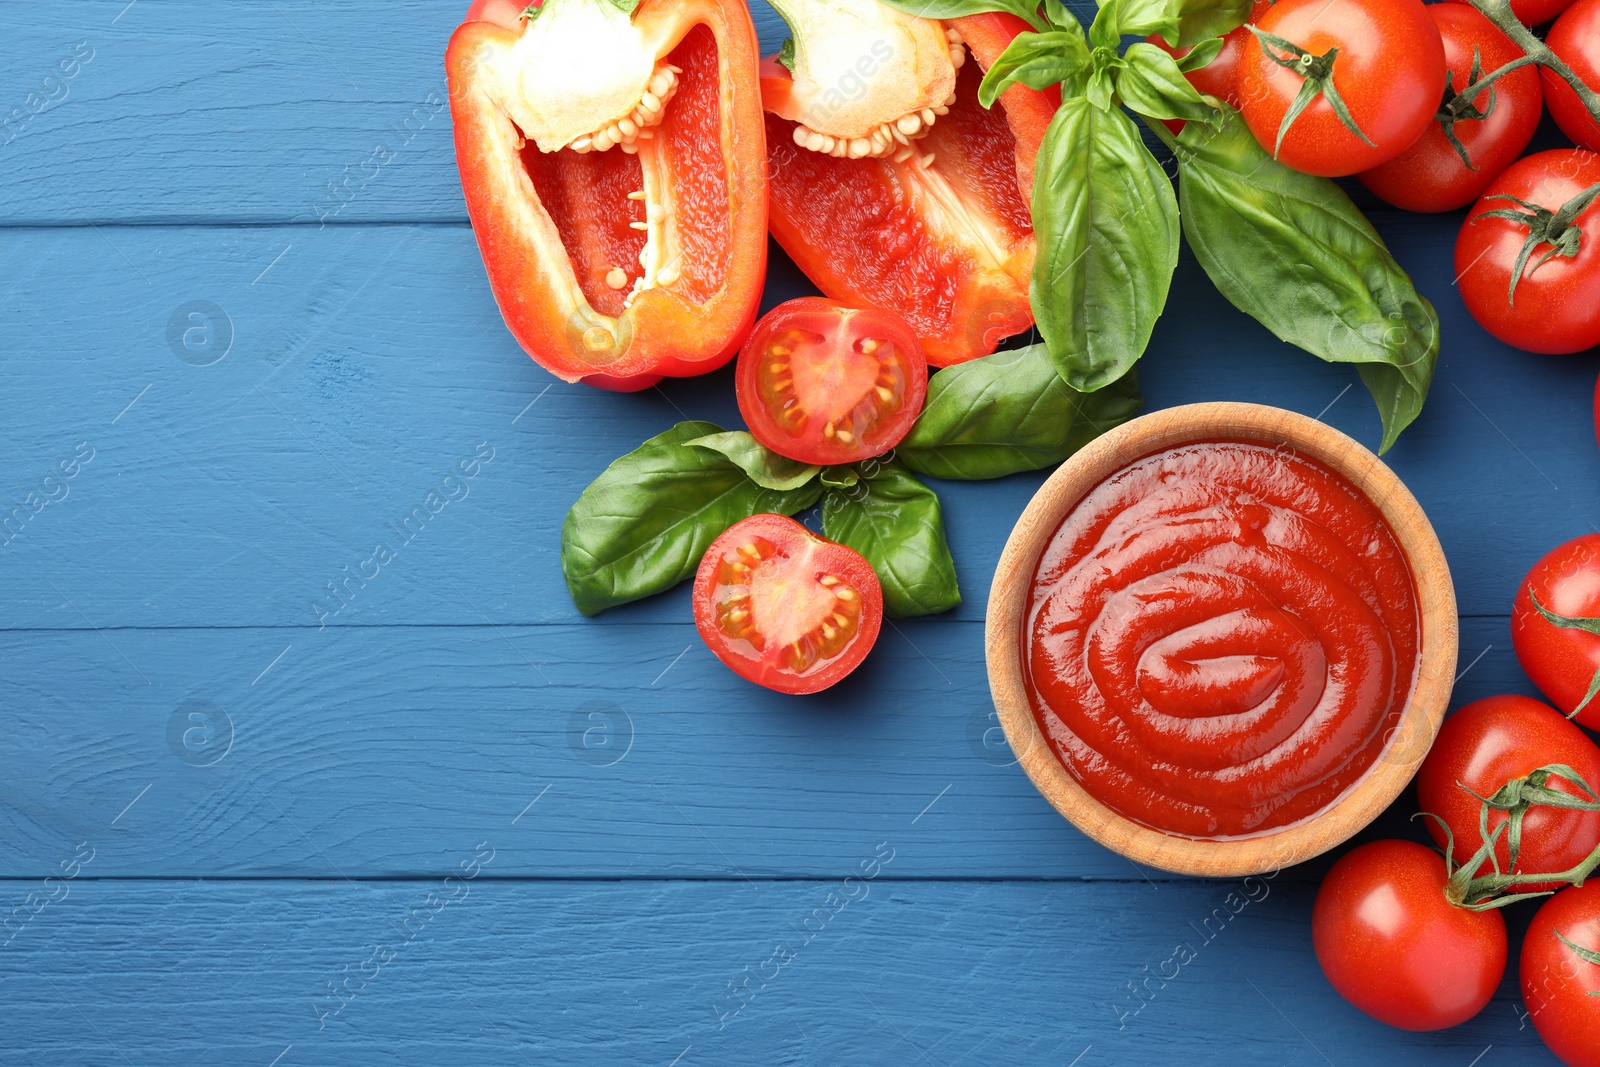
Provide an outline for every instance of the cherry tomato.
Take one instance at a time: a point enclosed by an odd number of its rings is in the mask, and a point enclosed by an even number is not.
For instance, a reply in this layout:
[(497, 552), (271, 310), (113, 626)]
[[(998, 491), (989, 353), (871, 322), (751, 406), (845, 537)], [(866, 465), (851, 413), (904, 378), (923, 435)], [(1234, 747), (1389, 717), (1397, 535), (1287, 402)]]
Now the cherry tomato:
[(1496, 197), (1513, 196), (1554, 213), (1600, 179), (1600, 154), (1580, 149), (1560, 149), (1537, 153), (1515, 163), (1496, 179), (1469, 213), (1455, 246), (1457, 284), (1467, 309), (1484, 329), (1504, 343), (1533, 352), (1560, 354), (1583, 351), (1600, 343), (1600, 200), (1587, 206), (1569, 228), (1576, 254), (1558, 253), (1541, 264), (1538, 260), (1554, 246), (1542, 241), (1528, 258), (1512, 294), (1510, 284), (1519, 255), (1530, 236), (1531, 217), (1518, 221), (1485, 213), (1519, 210), (1516, 202)]
[(759, 321), (739, 354), (736, 372), (736, 393), (740, 411), (755, 438), (772, 450), (801, 462), (826, 465), (855, 462), (887, 452), (904, 438), (920, 414), (927, 387), (927, 366), (913, 329), (896, 315), (876, 309), (854, 309), (823, 298), (805, 297), (782, 303)]
[[(1519, 586), (1512, 606), (1511, 625), (1513, 646), (1520, 665), (1537, 687), (1564, 714), (1571, 714), (1584, 699), (1600, 666), (1600, 636), (1575, 628), (1557, 626), (1543, 616), (1533, 602), (1555, 614), (1571, 618), (1600, 618), (1600, 533), (1582, 535), (1555, 548), (1535, 563)], [(1600, 694), (1575, 719), (1591, 729), (1600, 729)]]
[[(1186, 78), (1200, 93), (1217, 97), (1236, 108), (1240, 102), (1237, 83), (1239, 66), (1251, 33), (1242, 25), (1224, 35), (1221, 51), (1209, 64), (1186, 73)], [(1192, 51), (1191, 47), (1172, 48), (1158, 35), (1151, 35), (1145, 40), (1181, 60)], [(1274, 6), (1275, 0), (1256, 0), (1247, 23), (1253, 23)], [(1184, 124), (1183, 120), (1163, 120), (1174, 133), (1180, 132)]]
[[(1591, 88), (1600, 89), (1600, 0), (1578, 0), (1552, 26), (1546, 38), (1547, 45)], [(1554, 120), (1564, 133), (1577, 144), (1595, 151), (1600, 151), (1600, 128), (1571, 86), (1548, 69), (1541, 67), (1549, 109)]]
[(1425, 9), (1437, 25), (1443, 41), (1451, 88), (1438, 114), (1445, 115), (1449, 106), (1474, 108), (1482, 118), (1456, 117), (1451, 128), (1476, 169), (1466, 166), (1437, 116), (1417, 141), (1393, 159), (1359, 175), (1359, 181), (1388, 204), (1410, 211), (1435, 212), (1454, 210), (1472, 203), (1488, 185), (1520, 156), (1534, 134), (1543, 111), (1539, 77), (1533, 67), (1523, 67), (1503, 76), (1469, 103), (1454, 96), (1470, 85), (1476, 49), (1481, 73), (1486, 75), (1523, 56), (1523, 52), (1484, 15), (1464, 3), (1435, 3)]
[(877, 639), (884, 613), (880, 582), (867, 560), (854, 550), (820, 537), (796, 521), (779, 515), (759, 514), (735, 524), (714, 541), (701, 561), (693, 588), (694, 616), (700, 635), (716, 656), (745, 679), (778, 692), (800, 694), (818, 692), (841, 680), (861, 663)]
[(1542, 25), (1554, 19), (1572, 4), (1574, 0), (1512, 0), (1511, 7), (1514, 15), (1525, 25), (1531, 27)]
[(1600, 956), (1600, 881), (1590, 881), (1583, 886), (1565, 889), (1543, 904), (1532, 921), (1522, 947), (1519, 968), (1524, 1004), (1541, 1038), (1568, 1067), (1600, 1067), (1600, 994)]
[[(1600, 749), (1584, 732), (1547, 704), (1523, 696), (1505, 695), (1478, 700), (1454, 712), (1446, 720), (1417, 777), (1420, 809), (1444, 820), (1454, 844), (1455, 863), (1465, 865), (1481, 845), (1480, 802), (1471, 793), (1488, 798), (1506, 784), (1541, 767), (1560, 764), (1573, 768), (1591, 788), (1600, 790)], [(1509, 865), (1506, 831), (1501, 831), (1497, 846), (1499, 870), (1508, 873), (1560, 873), (1576, 866), (1600, 844), (1600, 811), (1579, 811), (1538, 805), (1529, 808), (1522, 824), (1520, 853), (1515, 871)], [(1583, 799), (1594, 799), (1564, 779), (1550, 778), (1549, 787)], [(1424, 821), (1442, 849), (1447, 841), (1444, 829), (1431, 819)], [(1506, 821), (1506, 812), (1490, 811), (1490, 833)], [(1560, 883), (1523, 885), (1524, 892), (1558, 888)], [(1489, 873), (1495, 868), (1486, 861), (1478, 873)]]
[[(1436, 114), (1446, 73), (1444, 49), (1437, 26), (1420, 0), (1281, 0), (1257, 22), (1258, 29), (1286, 40), (1317, 60), (1313, 68), (1328, 65), (1327, 55), (1338, 49), (1327, 78), (1367, 141), (1346, 126), (1323, 91), (1294, 121), (1276, 152), (1279, 161), (1295, 169), (1323, 176), (1344, 176), (1368, 170), (1399, 155), (1422, 134)], [(1279, 141), (1280, 125), (1307, 78), (1274, 60), (1293, 57), (1253, 36), (1246, 44), (1239, 72), (1240, 110), (1258, 141), (1271, 153)]]
[(1454, 1026), (1475, 1016), (1489, 1002), (1504, 972), (1507, 953), (1506, 923), (1498, 911), (1474, 912), (1451, 905), (1445, 898), (1446, 868), (1442, 856), (1419, 844), (1396, 839), (1363, 844), (1335, 863), (1320, 888), (1313, 908), (1313, 939), (1316, 956), (1331, 984), (1350, 1003), (1379, 1021), (1410, 1031), (1434, 1030)]

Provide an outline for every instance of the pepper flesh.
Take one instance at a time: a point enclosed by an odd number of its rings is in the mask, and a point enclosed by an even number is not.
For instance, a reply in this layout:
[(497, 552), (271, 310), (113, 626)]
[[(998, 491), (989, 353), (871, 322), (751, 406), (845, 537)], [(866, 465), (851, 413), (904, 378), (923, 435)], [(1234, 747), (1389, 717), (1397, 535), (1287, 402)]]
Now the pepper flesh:
[[(756, 74), (756, 38), (747, 10), (739, 0), (644, 0), (629, 19), (604, 0), (545, 0), (549, 8), (533, 20), (467, 21), (455, 31), (446, 56), (458, 161), (467, 206), (494, 296), (509, 329), (532, 358), (564, 380), (623, 390), (645, 389), (663, 377), (701, 374), (731, 359), (755, 317), (764, 278), (766, 253), (765, 147)], [(607, 66), (618, 55), (614, 86), (586, 78), (584, 92), (562, 97), (559, 83), (570, 64), (554, 63), (548, 24), (563, 8), (572, 5), (560, 29), (577, 31), (591, 44), (590, 63)], [(577, 16), (583, 5), (613, 10), (622, 22), (603, 12)]]
[(954, 104), (915, 142), (897, 145), (892, 155), (845, 158), (795, 145), (794, 123), (779, 113), (795, 90), (790, 73), (770, 58), (762, 66), (762, 95), (768, 114), (771, 231), (782, 248), (828, 297), (849, 305), (878, 307), (901, 315), (916, 329), (930, 365), (945, 366), (990, 354), (1003, 338), (1029, 329), (1033, 323), (1028, 294), (1035, 248), (1029, 209), (1036, 153), (1060, 99), (1058, 91), (1039, 92), (1014, 84), (986, 111), (977, 101), (977, 87), (984, 71), (1028, 24), (1004, 13), (985, 13), (944, 23), (977, 61), (958, 67)]

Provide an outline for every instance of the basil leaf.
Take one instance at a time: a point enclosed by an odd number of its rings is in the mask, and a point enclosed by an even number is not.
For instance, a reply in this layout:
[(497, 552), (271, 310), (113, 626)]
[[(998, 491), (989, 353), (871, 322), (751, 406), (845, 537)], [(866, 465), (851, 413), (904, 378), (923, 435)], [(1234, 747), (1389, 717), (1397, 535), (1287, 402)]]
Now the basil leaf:
[(875, 569), (882, 587), (886, 613), (894, 618), (941, 613), (961, 603), (953, 561), (947, 545), (938, 496), (896, 461), (874, 460), (858, 465), (862, 479), (852, 488), (829, 488), (823, 496), (821, 513), (824, 535), (861, 553)]
[(1120, 28), (1124, 0), (1101, 0), (1088, 32), (1089, 42), (1097, 49), (1106, 49), (1114, 54), (1119, 47), (1123, 32)]
[(853, 467), (847, 465), (843, 466), (828, 466), (823, 469), (820, 478), (821, 484), (824, 489), (831, 488), (846, 488), (856, 485), (859, 480), (859, 475)]
[(1189, 50), (1178, 62), (1179, 69), (1184, 73), (1189, 73), (1206, 67), (1220, 55), (1225, 43), (1223, 37), (1212, 37), (1202, 41)]
[(1390, 253), (1367, 219), (1332, 181), (1299, 173), (1274, 161), (1258, 144), (1236, 111), (1226, 108), (1219, 127), (1187, 126), (1176, 142), (1184, 232), (1199, 262), (1225, 297), (1281, 338), (1329, 362), (1354, 363), (1377, 403), (1384, 426), (1380, 452), (1387, 450), (1421, 410), (1436, 366), (1440, 344), (1439, 316)]
[(1130, 46), (1123, 57), (1127, 65), (1118, 78), (1117, 89), (1125, 104), (1138, 114), (1157, 119), (1177, 119), (1212, 122), (1217, 119), (1220, 106), (1216, 99), (1202, 96), (1188, 80), (1173, 55), (1151, 44), (1141, 42)]
[(753, 482), (766, 489), (784, 492), (799, 489), (816, 476), (821, 468), (815, 465), (808, 465), (773, 452), (762, 445), (747, 431), (738, 430), (712, 434), (686, 442), (693, 447), (710, 449), (723, 455), (738, 465)]
[(1218, 37), (1246, 23), (1253, 9), (1254, 0), (1121, 0), (1122, 6), (1118, 22), (1121, 33), (1141, 37), (1157, 34), (1173, 47), (1194, 45), (1208, 38)]
[(988, 479), (1056, 465), (1101, 433), (1136, 415), (1142, 403), (1135, 370), (1095, 393), (1080, 394), (1062, 382), (1044, 346), (1038, 345), (1001, 352), (943, 369), (931, 377), (924, 409), (913, 429), (895, 450), (895, 456), (914, 471), (952, 481)]
[(722, 431), (709, 422), (684, 422), (647, 441), (613, 463), (585, 489), (569, 512), (562, 529), (562, 568), (574, 605), (585, 615), (663, 591), (694, 574), (708, 545), (731, 525), (755, 513), (772, 512), (791, 515), (815, 503), (821, 490), (815, 480), (785, 493), (757, 486), (738, 464), (717, 451), (688, 443)]
[(1038, 250), (1029, 293), (1040, 332), (1065, 383), (1082, 392), (1092, 392), (1122, 377), (1143, 352), (1166, 301), (1177, 260), (1179, 236), (1178, 206), (1169, 180), (1143, 143), (1131, 120), (1118, 109), (1102, 111), (1084, 98), (1068, 98), (1062, 102), (1046, 133), (1039, 153), (1031, 207)]
[(881, 0), (889, 7), (917, 17), (939, 20), (948, 20), (990, 12), (1005, 12), (1017, 16), (1035, 28), (1041, 30), (1045, 27), (1039, 15), (1037, 4), (1024, 0)]
[(1015, 37), (984, 75), (979, 87), (979, 103), (986, 108), (991, 107), (997, 97), (1013, 84), (1020, 82), (1031, 89), (1042, 90), (1057, 83), (1076, 82), (1090, 66), (1089, 50), (1080, 28), (1076, 31), (1052, 31), (1044, 33), (1023, 33)]

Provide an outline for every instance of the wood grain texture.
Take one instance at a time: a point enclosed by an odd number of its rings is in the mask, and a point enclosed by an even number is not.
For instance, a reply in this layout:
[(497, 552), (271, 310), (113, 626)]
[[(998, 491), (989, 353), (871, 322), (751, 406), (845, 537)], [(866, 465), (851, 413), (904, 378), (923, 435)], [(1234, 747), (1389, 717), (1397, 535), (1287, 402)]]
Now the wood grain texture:
[[(897, 623), (858, 676), (819, 701), (787, 701), (745, 685), (712, 661), (694, 636), (684, 589), (586, 621), (568, 603), (557, 568), (558, 525), (576, 494), (610, 459), (685, 416), (738, 425), (729, 373), (624, 397), (561, 385), (522, 355), (499, 322), (465, 218), (441, 94), (443, 46), (465, 0), (227, 5), (191, 0), (39, 0), (5, 6), (0, 92), (0, 148), (0, 766), (0, 993), (7, 1007), (0, 1061), (25, 1064), (594, 1063), (1156, 1063), (1507, 1063), (1548, 1064), (1507, 985), (1485, 1016), (1445, 1035), (1407, 1035), (1372, 1024), (1329, 992), (1307, 947), (1311, 887), (1326, 860), (1285, 872), (1266, 899), (1227, 919), (1229, 885), (1162, 878), (1086, 841), (1041, 799), (1004, 749), (984, 680), (981, 628), (990, 577), (1011, 523), (1046, 475), (939, 487), (966, 602), (948, 617)], [(1488, 340), (1467, 318), (1448, 280), (1456, 218), (1375, 217), (1444, 319), (1446, 345), (1429, 407), (1387, 458), (1430, 514), (1459, 580), (1464, 674), (1453, 703), (1530, 687), (1514, 664), (1505, 617), (1515, 581), (1553, 543), (1594, 528), (1600, 463), (1589, 412), (1595, 361), (1534, 359)], [(1378, 419), (1354, 375), (1284, 346), (1225, 305), (1187, 255), (1142, 369), (1149, 408), (1220, 398), (1282, 405), (1375, 443)], [(720, 1031), (732, 993), (882, 842), (895, 861)], [(399, 938), (405, 950), (319, 1033), (327, 988)], [(497, 851), (468, 897), (423, 923), (414, 915), (482, 841)], [(481, 443), (494, 450), (459, 497), (409, 535), (396, 532)], [(81, 841), (96, 855), (62, 897), (26, 917)], [(1134, 990), (1191, 938), (1201, 951), (1144, 1006)], [(377, 578), (328, 593), (390, 536), (405, 543)], [(766, 304), (811, 290), (780, 254), (773, 257)], [(1363, 836), (1415, 834), (1405, 796)], [(764, 50), (775, 50), (783, 29), (757, 0)], [(94, 52), (69, 80), (48, 81), (82, 46)]]
[[(1151, 412), (1106, 432), (1058, 467), (1023, 511), (1000, 557), (990, 595), (985, 641), (990, 686), (1006, 737), (1027, 774), (1054, 808), (1092, 839), (1138, 863), (1184, 874), (1233, 877), (1279, 871), (1324, 853), (1361, 831), (1402, 793), (1431, 747), (1444, 718), (1456, 672), (1458, 644), (1456, 600), (1446, 560), (1430, 522), (1403, 483), (1373, 453), (1328, 425), (1276, 407), (1209, 401)], [(1024, 666), (1029, 603), (1041, 559), (1063, 523), (1087, 494), (1140, 459), (1170, 449), (1213, 440), (1251, 442), (1305, 456), (1342, 476), (1348, 486), (1379, 510), (1409, 564), (1420, 630), (1413, 686), (1403, 707), (1384, 710), (1385, 748), (1366, 774), (1332, 804), (1304, 821), (1242, 840), (1196, 840), (1167, 834), (1124, 817), (1085, 789), (1048, 743), (1035, 716)]]
[[(450, 871), (453, 842), (502, 825), (538, 796), (541, 832), (503, 844), (497, 874), (524, 877), (816, 877), (848, 873), (868, 839), (917, 816), (895, 874), (903, 877), (1162, 879), (1087, 840), (1048, 805), (1013, 761), (984, 681), (981, 626), (932, 619), (899, 621), (855, 676), (816, 700), (787, 699), (745, 683), (710, 657), (690, 624), (519, 627), (140, 630), (1, 632), (0, 877), (44, 878), (76, 842), (100, 830), (112, 833), (96, 867), (103, 876), (386, 877)], [(1462, 639), (1464, 674), (1454, 704), (1499, 692), (1534, 692), (1516, 668), (1506, 619), (1467, 619)], [(1414, 793), (1408, 791), (1365, 837), (1413, 834)], [(1285, 878), (1314, 879), (1324, 862), (1296, 869)]]
[[(4, 627), (315, 625), (314, 601), (373, 550), (480, 441), (497, 450), (463, 502), (451, 504), (405, 552), (393, 572), (355, 598), (333, 623), (507, 624), (575, 621), (558, 576), (558, 531), (568, 505), (609, 460), (685, 416), (739, 425), (729, 370), (626, 397), (559, 383), (521, 354), (500, 323), (465, 227), (365, 227), (34, 229), (0, 231), (0, 268), (7, 279), (0, 356), (8, 390), (0, 440), (5, 457), (0, 516), (14, 510), (80, 441), (97, 450), (61, 503), (48, 505), (0, 550)], [(1447, 345), (1428, 407), (1386, 458), (1428, 511), (1459, 580), (1463, 613), (1502, 615), (1525, 568), (1552, 544), (1593, 529), (1600, 507), (1584, 488), (1600, 480), (1590, 409), (1593, 360), (1533, 358), (1488, 341), (1442, 285)], [(1316, 416), (1371, 446), (1378, 438), (1377, 414), (1350, 368), (1329, 366), (1278, 342), (1223, 301), (1187, 255), (1142, 370), (1148, 409), (1213, 398), (1268, 403)], [(995, 482), (939, 485), (965, 600), (955, 617), (978, 620), (1008, 527), (1044, 478), (1040, 472)], [(168, 323), (193, 300), (216, 304), (232, 323), (233, 349), (215, 365), (196, 367), (174, 355)], [(1404, 219), (1399, 253), (1429, 286), (1448, 276), (1450, 219)], [(674, 622), (688, 617), (680, 595), (620, 609), (612, 618)], [(776, 256), (766, 303), (809, 290), (787, 262)], [(93, 292), (92, 308), (70, 295)]]
[[(956, 1064), (960, 1063), (1077, 1064), (1421, 1064), (1462, 1067), (1493, 1046), (1482, 1063), (1552, 1066), (1509, 982), (1479, 1018), (1444, 1034), (1409, 1034), (1377, 1024), (1342, 1002), (1322, 978), (1309, 947), (1310, 889), (1268, 882), (1097, 885), (914, 883), (888, 881), (912, 846), (889, 829), (859, 856), (893, 855), (876, 880), (855, 882), (569, 883), (386, 883), (72, 882), (66, 897), (43, 908), (0, 953), (0, 993), (7, 1005), (7, 1063), (258, 1065), (369, 1064)], [(452, 857), (541, 830), (527, 822), (451, 843)], [(348, 982), (348, 996), (335, 1000), (327, 986)]]

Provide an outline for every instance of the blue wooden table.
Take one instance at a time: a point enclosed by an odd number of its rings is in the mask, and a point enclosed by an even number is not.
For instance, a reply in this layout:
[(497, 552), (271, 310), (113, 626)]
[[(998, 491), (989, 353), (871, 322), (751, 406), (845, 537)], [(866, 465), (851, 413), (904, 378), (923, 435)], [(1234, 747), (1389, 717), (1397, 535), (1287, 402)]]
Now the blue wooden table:
[[(1139, 868), (1086, 840), (1053, 812), (1008, 757), (987, 693), (980, 634), (990, 575), (1010, 526), (1044, 475), (939, 487), (966, 602), (948, 616), (896, 623), (857, 676), (820, 699), (784, 699), (746, 684), (715, 662), (695, 634), (684, 589), (586, 621), (569, 604), (558, 567), (558, 531), (568, 505), (609, 460), (685, 416), (739, 425), (729, 372), (623, 397), (557, 382), (519, 352), (492, 304), (457, 187), (441, 57), (460, 4), (8, 0), (0, 17), (0, 360), (0, 605), (0, 1062), (7, 1064), (984, 1064), (1552, 1064), (1525, 1020), (1513, 973), (1481, 1017), (1446, 1034), (1408, 1035), (1371, 1022), (1332, 993), (1310, 952), (1309, 909), (1325, 860), (1256, 884), (1196, 881)], [(1590, 412), (1595, 360), (1536, 358), (1498, 345), (1470, 323), (1450, 282), (1458, 219), (1378, 214), (1374, 219), (1443, 316), (1446, 342), (1428, 408), (1388, 456), (1431, 515), (1453, 565), (1462, 615), (1460, 702), (1500, 691), (1531, 692), (1511, 653), (1506, 619), (1515, 582), (1546, 547), (1595, 528), (1600, 467)], [(1188, 257), (1143, 367), (1148, 407), (1222, 398), (1285, 405), (1376, 444), (1379, 422), (1355, 375), (1281, 344), (1225, 304)], [(767, 304), (808, 290), (794, 268), (775, 254)], [(1408, 834), (1409, 795), (1371, 833)], [(374, 577), (363, 564), (381, 542), (395, 553)], [(781, 37), (764, 6), (758, 16), (769, 51)]]

